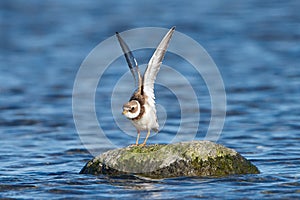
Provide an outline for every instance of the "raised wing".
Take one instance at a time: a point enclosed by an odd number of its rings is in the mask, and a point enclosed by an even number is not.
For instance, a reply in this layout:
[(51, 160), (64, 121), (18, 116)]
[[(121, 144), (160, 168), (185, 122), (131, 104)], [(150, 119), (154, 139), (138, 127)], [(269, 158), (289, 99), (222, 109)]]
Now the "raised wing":
[(172, 27), (164, 37), (158, 46), (154, 53), (149, 62), (143, 78), (143, 91), (148, 97), (148, 102), (151, 106), (151, 107), (155, 109), (155, 103), (154, 88), (154, 84), (157, 74), (159, 70), (167, 48), (170, 40), (174, 31), (175, 31), (175, 27)]
[(137, 62), (133, 55), (128, 46), (122, 38), (118, 32), (116, 32), (116, 35), (125, 57), (128, 65), (133, 76), (135, 81), (135, 86), (138, 86), (138, 90), (141, 91), (142, 83), (142, 79), (138, 66)]

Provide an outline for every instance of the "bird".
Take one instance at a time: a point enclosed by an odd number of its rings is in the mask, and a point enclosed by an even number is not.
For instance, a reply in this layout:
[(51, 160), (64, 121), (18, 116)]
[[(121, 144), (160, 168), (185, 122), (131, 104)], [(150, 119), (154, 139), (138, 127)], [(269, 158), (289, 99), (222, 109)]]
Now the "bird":
[[(136, 142), (131, 146), (145, 146), (151, 131), (158, 133), (159, 129), (159, 126), (156, 113), (155, 101), (154, 88), (154, 83), (159, 70), (168, 47), (171, 38), (175, 30), (175, 26), (168, 31), (159, 44), (148, 63), (145, 71), (142, 77), (138, 64), (132, 52), (127, 45), (118, 32), (116, 32), (116, 36), (119, 42), (121, 48), (123, 52), (127, 63), (135, 81), (135, 85), (137, 88), (130, 98), (128, 102), (123, 105), (123, 110), (122, 114), (128, 118), (133, 124), (137, 131), (137, 135)], [(143, 143), (139, 144), (140, 135), (141, 131), (147, 131), (147, 134), (145, 138)]]

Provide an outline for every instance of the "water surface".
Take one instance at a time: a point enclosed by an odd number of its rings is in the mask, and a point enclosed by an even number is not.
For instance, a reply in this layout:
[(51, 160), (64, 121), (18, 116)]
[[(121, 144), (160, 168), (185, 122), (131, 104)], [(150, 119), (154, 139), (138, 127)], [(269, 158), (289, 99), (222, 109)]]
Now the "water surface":
[[(0, 96), (0, 197), (24, 199), (75, 198), (108, 198), (112, 199), (129, 198), (168, 199), (198, 198), (257, 199), (266, 198), (275, 199), (300, 198), (300, 130), (300, 56), (299, 2), (259, 1), (212, 1), (205, 3), (170, 1), (165, 2), (155, 1), (148, 2), (134, 1), (120, 3), (108, 1), (74, 1), (70, 2), (54, 1), (1, 1)], [(227, 96), (227, 116), (225, 126), (220, 138), (217, 142), (236, 150), (255, 164), (260, 170), (262, 174), (254, 175), (233, 176), (221, 178), (179, 178), (159, 180), (151, 180), (130, 176), (113, 177), (77, 174), (84, 165), (92, 156), (83, 146), (75, 129), (72, 113), (72, 89), (76, 73), (82, 61), (96, 45), (117, 31), (121, 32), (131, 28), (153, 26), (169, 28), (174, 25), (181, 32), (193, 38), (203, 46), (213, 58), (219, 68), (225, 84)], [(199, 133), (196, 139), (202, 139), (210, 118), (210, 109), (209, 96), (204, 85), (200, 84), (199, 91), (204, 91), (197, 97), (201, 100), (201, 120)], [(158, 143), (164, 143), (170, 139), (177, 128), (179, 120), (175, 111), (170, 109), (171, 114), (165, 126), (165, 131), (150, 139)], [(121, 133), (113, 122), (106, 121), (105, 128), (110, 131), (111, 139), (124, 146), (129, 144), (135, 139)], [(161, 104), (167, 104), (172, 94), (163, 92), (159, 100)], [(146, 53), (140, 55), (145, 59), (151, 56)], [(198, 83), (196, 79), (191, 77), (191, 83)], [(101, 104), (97, 104), (97, 109), (102, 109)], [(187, 69), (186, 74), (193, 74)]]

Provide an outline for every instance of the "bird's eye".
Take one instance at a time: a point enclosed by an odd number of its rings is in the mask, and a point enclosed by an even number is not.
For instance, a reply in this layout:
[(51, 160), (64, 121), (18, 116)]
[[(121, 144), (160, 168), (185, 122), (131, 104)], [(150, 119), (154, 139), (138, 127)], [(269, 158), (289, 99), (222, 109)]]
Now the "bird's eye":
[(131, 107), (131, 111), (135, 110), (134, 109), (134, 107)]

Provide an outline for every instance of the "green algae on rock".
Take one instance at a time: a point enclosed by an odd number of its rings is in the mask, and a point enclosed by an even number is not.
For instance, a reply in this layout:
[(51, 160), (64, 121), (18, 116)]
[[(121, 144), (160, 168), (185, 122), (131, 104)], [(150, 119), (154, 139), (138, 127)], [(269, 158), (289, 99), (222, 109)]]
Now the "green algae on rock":
[(96, 157), (88, 162), (81, 171), (80, 173), (93, 174), (97, 175), (100, 174), (114, 175), (133, 174), (153, 178), (164, 178), (186, 176), (223, 176), (237, 174), (256, 174), (260, 172), (252, 163), (235, 151), (219, 144), (208, 141), (192, 141), (190, 142), (183, 142), (171, 144), (161, 144), (149, 145), (144, 147), (136, 146), (132, 146), (108, 151)]

